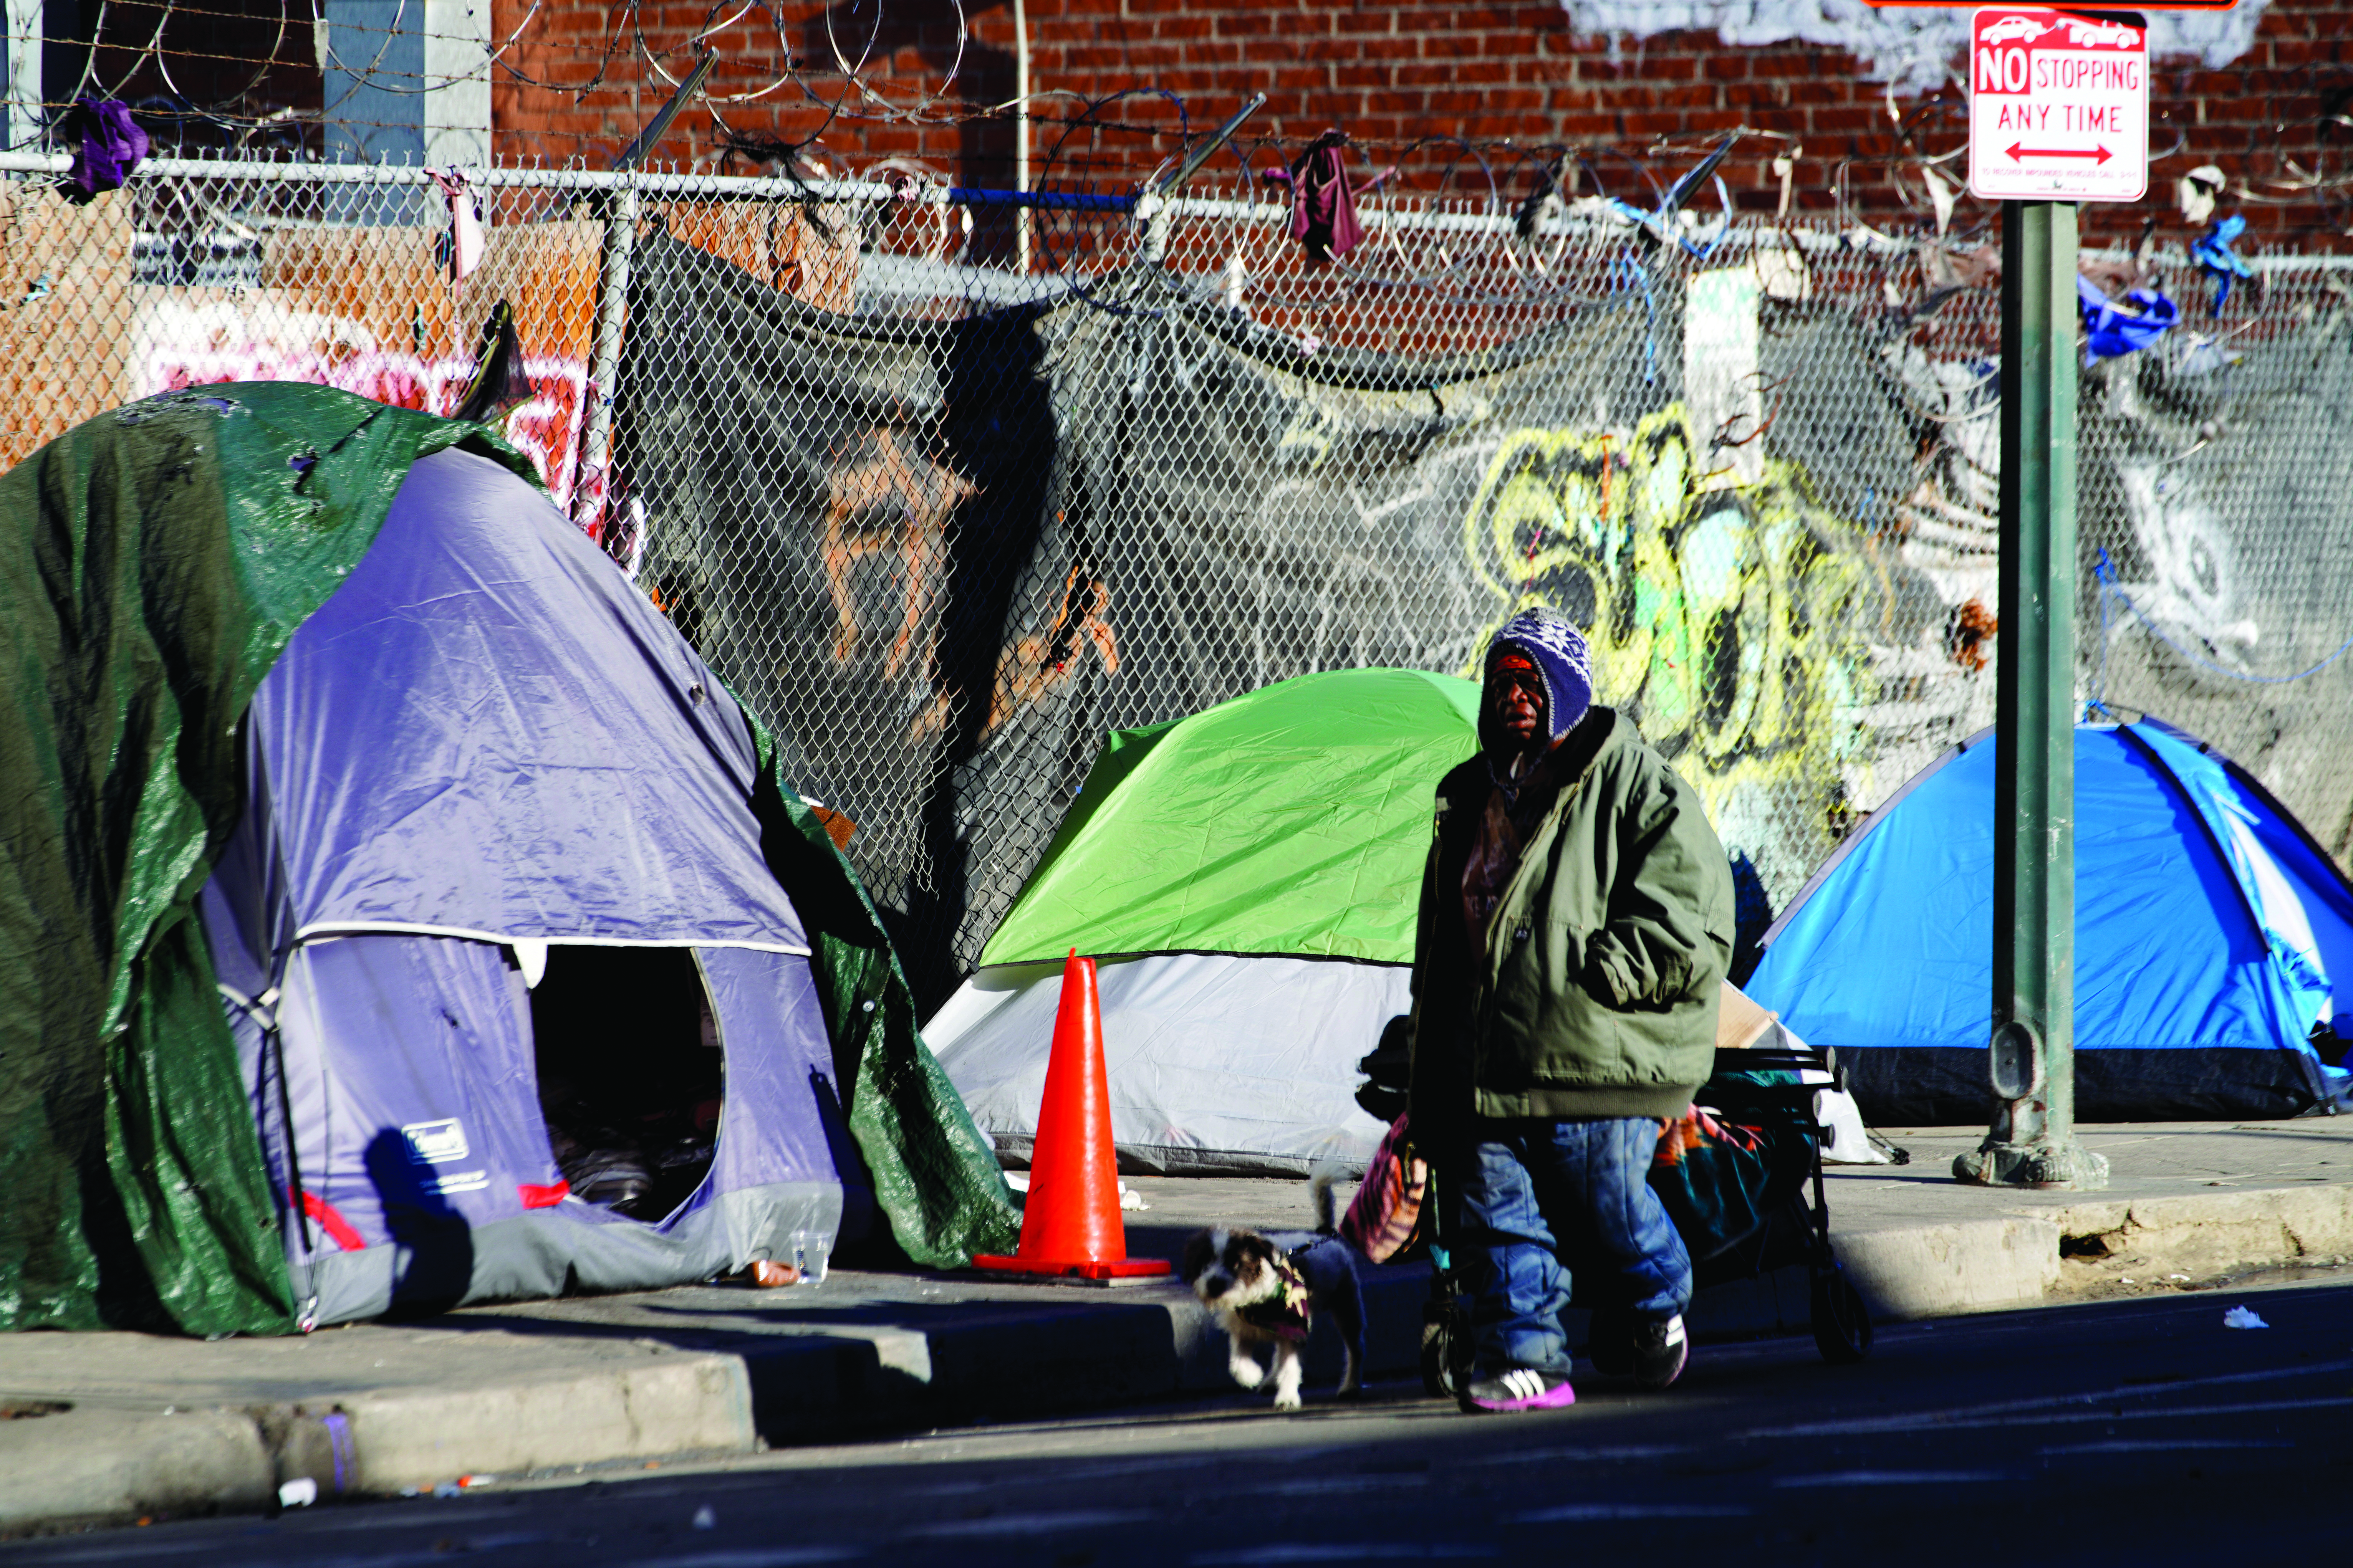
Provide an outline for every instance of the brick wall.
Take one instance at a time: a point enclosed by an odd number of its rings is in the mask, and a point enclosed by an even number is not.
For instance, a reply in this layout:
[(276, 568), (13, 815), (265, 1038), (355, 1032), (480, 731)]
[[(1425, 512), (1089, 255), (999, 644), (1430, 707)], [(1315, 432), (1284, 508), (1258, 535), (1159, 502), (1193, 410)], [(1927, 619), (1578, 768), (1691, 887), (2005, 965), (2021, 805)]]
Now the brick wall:
[[(1491, 178), (1514, 202), (1529, 189), (1536, 168), (1575, 149), (1586, 161), (1582, 187), (1640, 200), (1689, 163), (1707, 139), (1738, 128), (1762, 133), (1745, 138), (1721, 172), (1742, 210), (1772, 212), (1780, 199), (1771, 158), (1794, 144), (1793, 205), (1906, 232), (1934, 224), (1918, 162), (1960, 144), (1967, 110), (1956, 89), (1894, 100), (1851, 56), (1802, 43), (1730, 48), (1712, 32), (1663, 33), (1645, 40), (1576, 36), (1553, 0), (1451, 6), (1371, 0), (1035, 0), (1029, 8), (1033, 91), (1074, 94), (1039, 103), (1031, 137), (1038, 181), (1124, 187), (1177, 148), (1176, 93), (1195, 130), (1220, 120), (1252, 90), (1271, 94), (1251, 130), (1291, 147), (1332, 126), (1352, 133), (1361, 171), (1398, 163), (1409, 189), (1484, 196)], [(788, 58), (804, 62), (803, 79), (716, 112), (734, 132), (815, 143), (815, 156), (862, 170), (881, 158), (912, 159), (962, 184), (1012, 183), (1012, 126), (989, 111), (1014, 93), (1011, 7), (971, 0), (960, 67), (954, 12), (944, 1), (842, 0), (832, 10), (833, 36), (882, 105), (844, 89), (821, 9), (781, 7), (790, 54), (759, 10), (726, 29), (714, 93), (750, 93), (775, 80)], [(2189, 60), (2162, 61), (2153, 79), (2154, 153), (2150, 199), (2137, 207), (2087, 207), (2086, 232), (2094, 238), (2137, 234), (2146, 216), (2179, 238), (2171, 184), (2192, 165), (2217, 163), (2249, 193), (2224, 197), (2259, 238), (2316, 250), (2353, 247), (2353, 0), (2273, 0), (2251, 51), (2218, 70)], [(627, 34), (607, 34), (629, 13), (549, 0), (509, 61), (523, 77), (501, 81), (493, 103), (501, 152), (605, 162), (668, 95)], [(675, 74), (683, 67), (685, 40), (713, 14), (702, 5), (644, 0), (637, 22)], [(723, 135), (712, 112), (684, 113), (657, 156), (709, 169), (720, 165)], [(1983, 227), (1991, 212), (1964, 195), (1953, 221), (1957, 233)], [(500, 36), (516, 26), (529, 0), (495, 0)], [(2333, 191), (2295, 188), (2310, 173), (2348, 182)], [(1082, 116), (1081, 101), (1129, 93)], [(814, 100), (841, 95), (839, 113)]]

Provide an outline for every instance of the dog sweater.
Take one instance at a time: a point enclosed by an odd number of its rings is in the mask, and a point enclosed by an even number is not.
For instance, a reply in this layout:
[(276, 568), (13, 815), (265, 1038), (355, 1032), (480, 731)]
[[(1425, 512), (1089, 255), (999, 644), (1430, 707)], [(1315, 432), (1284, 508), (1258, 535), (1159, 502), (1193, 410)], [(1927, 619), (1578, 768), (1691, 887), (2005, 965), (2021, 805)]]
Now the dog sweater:
[(1272, 1264), (1280, 1288), (1275, 1293), (1238, 1310), (1235, 1316), (1262, 1332), (1293, 1342), (1304, 1342), (1310, 1331), (1309, 1293), (1303, 1277), (1287, 1254), (1276, 1253)]

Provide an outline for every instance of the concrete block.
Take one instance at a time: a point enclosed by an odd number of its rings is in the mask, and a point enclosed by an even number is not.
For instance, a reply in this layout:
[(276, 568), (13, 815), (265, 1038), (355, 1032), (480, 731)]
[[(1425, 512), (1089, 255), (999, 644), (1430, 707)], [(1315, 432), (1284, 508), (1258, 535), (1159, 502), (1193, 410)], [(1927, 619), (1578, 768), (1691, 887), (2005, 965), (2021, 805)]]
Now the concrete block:
[(356, 1458), (357, 1489), (382, 1493), (450, 1479), (463, 1473), (499, 1473), (691, 1452), (748, 1452), (756, 1447), (750, 1377), (737, 1356), (681, 1353), (585, 1367), (578, 1373), (502, 1385), (409, 1389), (357, 1394), (337, 1402), (349, 1419)]
[(1092, 1301), (1082, 1307), (1044, 1307), (1027, 1312), (995, 1313), (973, 1322), (945, 1321), (927, 1331), (930, 1389), (943, 1413), (1010, 1415), (1043, 1410), (1083, 1407), (1166, 1395), (1178, 1386), (1171, 1314), (1166, 1301), (1140, 1300), (1130, 1302)]
[(2094, 1238), (2109, 1256), (2131, 1256), (2152, 1267), (2204, 1277), (2241, 1267), (2284, 1263), (2305, 1258), (2353, 1255), (2353, 1186), (2316, 1184), (2308, 1187), (2208, 1192), (2071, 1205), (2046, 1211), (2076, 1251)]
[(2039, 1304), (2060, 1278), (2060, 1226), (2040, 1214), (1940, 1225), (1833, 1233), (1833, 1247), (1846, 1272), (1879, 1321), (1898, 1321), (1992, 1310)]
[(165, 1414), (79, 1405), (45, 1415), (0, 1421), (0, 1532), (124, 1522), (142, 1517), (263, 1510), (274, 1502), (277, 1481), (271, 1455), (255, 1421), (241, 1412), (208, 1409)]
[[(1426, 1260), (1383, 1266), (1359, 1264), (1358, 1273), (1366, 1309), (1367, 1374), (1375, 1377), (1392, 1376), (1419, 1371), (1423, 1309), (1430, 1292), (1430, 1268)], [(1319, 1318), (1305, 1350), (1306, 1387), (1335, 1387), (1343, 1360), (1337, 1331)], [(1208, 1383), (1195, 1386), (1232, 1386), (1225, 1369), (1225, 1337), (1211, 1321), (1208, 1326), (1208, 1349), (1203, 1353), (1214, 1359)]]
[(1774, 1334), (1809, 1331), (1811, 1270), (1798, 1263), (1751, 1279), (1725, 1281), (1695, 1292), (1685, 1320), (1689, 1332), (1697, 1341), (1745, 1339)]
[(829, 1434), (857, 1429), (853, 1418), (863, 1407), (859, 1393), (875, 1382), (882, 1362), (874, 1345), (861, 1339), (827, 1335), (778, 1335), (764, 1344), (745, 1346), (743, 1360), (752, 1393), (754, 1425), (758, 1436), (771, 1444), (814, 1440)]
[[(1228, 1371), (1228, 1339), (1208, 1310), (1187, 1292), (1182, 1299), (1166, 1301), (1176, 1373), (1176, 1387), (1187, 1392), (1219, 1392), (1235, 1388)], [(1334, 1367), (1337, 1365), (1336, 1347), (1330, 1352)]]

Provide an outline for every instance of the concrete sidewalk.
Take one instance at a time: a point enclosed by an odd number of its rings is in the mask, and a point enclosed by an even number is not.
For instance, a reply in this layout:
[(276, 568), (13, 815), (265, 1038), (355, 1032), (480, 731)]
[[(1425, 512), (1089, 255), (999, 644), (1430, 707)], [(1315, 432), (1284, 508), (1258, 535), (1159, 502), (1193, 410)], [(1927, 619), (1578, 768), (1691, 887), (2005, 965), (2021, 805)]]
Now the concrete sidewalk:
[[(322, 1500), (452, 1484), (468, 1476), (557, 1470), (1111, 1405), (1190, 1390), (1228, 1389), (1222, 1338), (1180, 1286), (1166, 1282), (1115, 1290), (1009, 1284), (971, 1277), (837, 1271), (820, 1286), (765, 1291), (726, 1285), (475, 1309), (411, 1323), (355, 1325), (301, 1338), (205, 1342), (126, 1335), (0, 1335), (0, 1533), (275, 1504), (281, 1484), (311, 1480)], [(1933, 1317), (2147, 1290), (2207, 1288), (2260, 1268), (2342, 1268), (2353, 1257), (2353, 1117), (2277, 1123), (2138, 1125), (2086, 1129), (2084, 1141), (2111, 1158), (2115, 1183), (2104, 1194), (1981, 1190), (1952, 1182), (1949, 1161), (1981, 1136), (1975, 1129), (1882, 1130), (1914, 1156), (1906, 1167), (1834, 1167), (1829, 1184), (1834, 1237), (1844, 1264), (1883, 1320)], [(1131, 1178), (1151, 1207), (1128, 1216), (1131, 1252), (1172, 1258), (1194, 1227), (1219, 1219), (1288, 1229), (1313, 1224), (1306, 1185), (1294, 1182)], [(1690, 1317), (1699, 1338), (1807, 1330), (1808, 1298), (1802, 1269), (1703, 1293)], [(1414, 1265), (1366, 1271), (1375, 1373), (1409, 1373), (1415, 1365), (1428, 1271)], [(1336, 1352), (1323, 1331), (1310, 1355), (1310, 1396), (1336, 1374)]]

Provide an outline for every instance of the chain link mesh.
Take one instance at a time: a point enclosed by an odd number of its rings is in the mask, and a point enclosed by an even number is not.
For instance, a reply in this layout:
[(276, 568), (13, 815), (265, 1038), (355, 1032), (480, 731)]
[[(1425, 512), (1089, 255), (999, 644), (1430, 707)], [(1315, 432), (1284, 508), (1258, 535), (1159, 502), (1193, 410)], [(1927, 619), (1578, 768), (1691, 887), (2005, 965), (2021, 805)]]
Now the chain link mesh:
[[(107, 407), (180, 385), (248, 377), (311, 380), (446, 414), (464, 401), (493, 305), (513, 310), (523, 376), (497, 415), (564, 503), (661, 605), (788, 747), (787, 772), (857, 827), (848, 850), (891, 921), (927, 1003), (964, 974), (1048, 844), (1106, 730), (1167, 721), (1281, 678), (1370, 663), (1468, 672), (1488, 630), (1524, 603), (1555, 603), (1591, 628), (1599, 686), (1700, 788), (1733, 855), (1750, 939), (1853, 826), (1944, 748), (1991, 722), (1995, 693), (1999, 303), (1994, 254), (1795, 225), (1631, 226), (1594, 212), (1498, 216), (1485, 205), (1368, 201), (1365, 244), (1335, 263), (1311, 259), (1284, 207), (1211, 187), (1138, 218), (1099, 196), (1027, 212), (957, 205), (937, 187), (645, 177), (627, 224), (611, 178), (494, 170), (476, 180), (487, 239), (480, 268), (452, 283), (446, 196), (420, 174), (338, 180), (313, 166), (172, 165), (139, 174), (121, 195), (72, 207), (34, 176), (0, 183), (6, 462)], [(2179, 257), (2087, 258), (2111, 286), (2132, 275), (2179, 304), (2182, 321), (2147, 348), (2083, 371), (2079, 418), (2079, 685), (2085, 699), (2168, 720), (2220, 745), (2282, 796), (2341, 864), (2353, 842), (2353, 758), (2342, 742), (2353, 637), (2353, 273), (2307, 258), (2267, 256), (2217, 310), (2217, 280)], [(597, 366), (599, 316), (620, 329), (614, 363)], [(970, 263), (1012, 249), (1029, 269)]]

